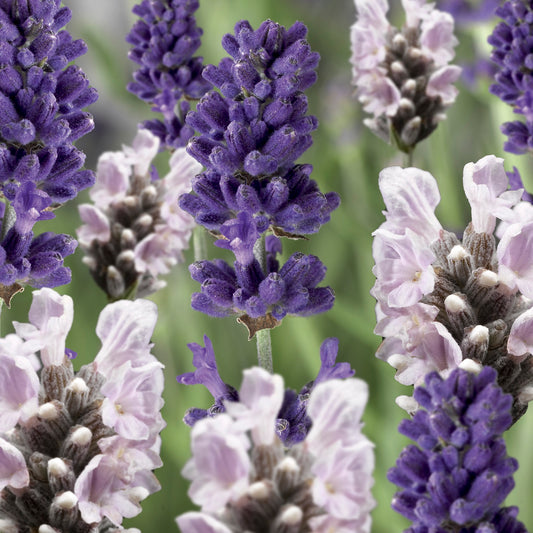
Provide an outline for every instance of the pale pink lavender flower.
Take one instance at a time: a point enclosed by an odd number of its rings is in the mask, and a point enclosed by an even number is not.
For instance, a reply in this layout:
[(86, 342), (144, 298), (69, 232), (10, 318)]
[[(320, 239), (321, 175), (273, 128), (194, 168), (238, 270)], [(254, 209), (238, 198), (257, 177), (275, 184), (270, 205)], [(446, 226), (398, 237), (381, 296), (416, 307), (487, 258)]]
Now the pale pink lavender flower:
[(50, 289), (36, 290), (29, 314), (30, 323), (15, 323), (16, 333), (0, 340), (0, 511), (0, 524), (17, 532), (27, 529), (68, 533), (85, 533), (95, 530), (121, 530), (122, 517), (133, 517), (141, 511), (139, 502), (160, 488), (152, 470), (161, 466), (159, 433), (165, 424), (161, 416), (163, 380), (162, 366), (151, 353), (150, 339), (157, 316), (155, 304), (144, 300), (122, 301), (107, 306), (101, 313), (96, 329), (103, 345), (94, 361), (74, 373), (65, 342), (73, 317), (70, 296), (60, 296)]
[(78, 229), (79, 242), (87, 255), (85, 259), (96, 282), (113, 300), (133, 294), (139, 297), (149, 294), (166, 285), (158, 276), (169, 272), (170, 268), (183, 260), (183, 250), (187, 249), (194, 222), (191, 216), (180, 209), (177, 203), (179, 195), (189, 192), (191, 180), (202, 168), (181, 148), (176, 150), (170, 158), (170, 171), (160, 180), (152, 162), (159, 149), (159, 139), (147, 130), (139, 130), (131, 147), (124, 146), (122, 151), (105, 153), (100, 157), (97, 168), (96, 183), (89, 193), (94, 203), (79, 206), (80, 217), (85, 224)]
[(444, 117), (444, 112), (455, 100), (458, 91), (452, 85), (460, 76), (461, 68), (448, 64), (453, 58), (457, 40), (453, 34), (454, 22), (450, 15), (436, 9), (424, 0), (401, 0), (407, 20), (401, 30), (392, 26), (386, 18), (389, 7), (387, 0), (354, 0), (358, 17), (351, 30), (351, 57), (353, 80), (358, 98), (366, 112), (374, 116), (364, 122), (375, 133), (386, 140), (392, 139), (402, 151), (410, 152), (416, 144), (429, 135)]
[(311, 392), (308, 409), (313, 425), (305, 441), (285, 449), (274, 430), (284, 391), (282, 378), (257, 367), (245, 371), (238, 402), (225, 401), (226, 412), (197, 422), (192, 431), (192, 457), (183, 470), (183, 475), (192, 481), (188, 496), (201, 507), (201, 512), (188, 512), (176, 519), (182, 532), (222, 533), (252, 531), (257, 523), (267, 531), (287, 532), (305, 530), (324, 532), (333, 528), (354, 533), (370, 531), (370, 511), (375, 504), (370, 493), (374, 461), (373, 446), (361, 432), (361, 417), (369, 394), (364, 381), (352, 378), (344, 380), (332, 379), (319, 383)]
[[(381, 171), (379, 183), (387, 209), (385, 213), (386, 220), (374, 233), (375, 284), (371, 292), (377, 301), (376, 312), (378, 321), (375, 332), (385, 338), (376, 355), (397, 369), (396, 379), (406, 385), (420, 385), (428, 372), (437, 371), (445, 377), (466, 359), (497, 368), (499, 372), (498, 382), (504, 391), (513, 394), (513, 420), (517, 420), (525, 411), (531, 398), (533, 376), (531, 351), (533, 335), (530, 307), (533, 296), (533, 213), (521, 200), (523, 189), (509, 190), (509, 181), (503, 167), (503, 159), (488, 155), (477, 162), (465, 165), (463, 178), (464, 190), (471, 207), (472, 220), (460, 238), (443, 228), (433, 213), (440, 199), (435, 179), (427, 172), (413, 168), (403, 169), (395, 167)], [(501, 222), (495, 237), (497, 220)]]

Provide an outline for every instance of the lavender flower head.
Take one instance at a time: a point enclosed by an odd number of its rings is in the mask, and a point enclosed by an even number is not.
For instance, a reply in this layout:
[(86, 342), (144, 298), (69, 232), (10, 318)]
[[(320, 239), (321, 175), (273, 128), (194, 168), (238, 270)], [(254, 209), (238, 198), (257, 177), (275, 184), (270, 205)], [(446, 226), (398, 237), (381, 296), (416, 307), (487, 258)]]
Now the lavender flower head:
[[(406, 385), (420, 385), (428, 372), (437, 371), (445, 377), (455, 368), (471, 361), (498, 369), (498, 385), (513, 397), (512, 417), (515, 422), (525, 411), (533, 396), (533, 312), (532, 308), (533, 210), (529, 202), (520, 201), (524, 190), (508, 190), (509, 181), (500, 158), (486, 156), (477, 162), (465, 165), (463, 177), (464, 190), (471, 207), (472, 219), (461, 239), (441, 226), (434, 213), (440, 198), (435, 179), (427, 172), (414, 168), (389, 167), (380, 173), (379, 185), (387, 208), (385, 212), (386, 221), (375, 231), (373, 248), (376, 282), (371, 292), (376, 299), (377, 324), (375, 333), (385, 338), (376, 355), (397, 369), (396, 379)], [(410, 410), (410, 403), (403, 399), (402, 403)], [(500, 224), (496, 232), (496, 223), (499, 218)]]
[(413, 522), (408, 533), (443, 533), (451, 531), (466, 533), (492, 532), (497, 533), (526, 533), (526, 529), (516, 518), (518, 509), (514, 507), (501, 508), (501, 505), (514, 486), (513, 474), (518, 468), (517, 461), (507, 456), (505, 442), (501, 434), (511, 425), (512, 396), (504, 394), (496, 382), (496, 370), (486, 367), (477, 375), (461, 369), (454, 369), (446, 380), (434, 372), (425, 377), (426, 387), (417, 387), (413, 395), (422, 408), (415, 412), (412, 419), (402, 421), (398, 430), (418, 444), (405, 447), (395, 465), (388, 473), (388, 479), (402, 489), (393, 497), (392, 508)]
[(108, 305), (100, 315), (96, 329), (103, 346), (93, 361), (75, 373), (68, 356), (74, 352), (65, 348), (65, 340), (73, 321), (73, 303), (69, 296), (60, 296), (49, 288), (33, 292), (33, 302), (29, 312), (29, 323), (14, 323), (16, 332), (0, 340), (0, 522), (7, 530), (70, 533), (96, 533), (100, 531), (118, 531), (123, 518), (138, 515), (141, 501), (160, 487), (151, 471), (161, 466), (159, 433), (165, 424), (161, 416), (163, 379), (162, 366), (150, 352), (150, 340), (157, 317), (156, 305), (145, 300), (123, 301)]
[(199, 7), (198, 0), (159, 0), (153, 1), (143, 0), (133, 7), (133, 13), (140, 17), (126, 38), (133, 47), (129, 54), (130, 59), (141, 66), (134, 74), (134, 81), (128, 85), (128, 90), (150, 104), (153, 111), (163, 114), (163, 120), (156, 119), (145, 121), (142, 126), (150, 131), (160, 139), (162, 147), (172, 148), (183, 147), (194, 133), (194, 129), (185, 124), (185, 117), (190, 109), (189, 101), (199, 99), (212, 85), (202, 77), (202, 57), (192, 57), (200, 45), (201, 29), (197, 27), (193, 14)]
[(0, 209), (1, 224), (0, 235), (0, 285), (4, 285), (2, 297), (8, 302), (11, 296), (20, 289), (19, 283), (27, 283), (35, 287), (52, 287), (70, 282), (70, 270), (63, 266), (63, 259), (74, 251), (76, 243), (70, 236), (45, 233), (35, 238), (32, 229), (37, 221), (53, 218), (52, 209), (75, 197), (79, 191), (91, 185), (94, 180), (93, 172), (81, 169), (86, 156), (73, 146), (73, 142), (93, 129), (94, 125), (91, 115), (81, 110), (98, 99), (96, 93), (79, 67), (68, 64), (86, 51), (86, 44), (80, 40), (73, 40), (68, 31), (60, 29), (71, 19), (70, 9), (60, 6), (60, 0), (21, 2), (23, 1), (0, 1), (0, 19), (2, 30), (0, 37), (0, 178), (0, 188), (4, 201)]
[[(355, 372), (348, 363), (335, 363), (338, 350), (338, 341), (335, 337), (324, 340), (320, 350), (321, 366), (317, 377), (303, 387), (299, 393), (289, 388), (285, 389), (283, 402), (277, 414), (275, 423), (277, 436), (286, 448), (303, 441), (307, 435), (312, 424), (311, 418), (307, 415), (307, 407), (310, 395), (313, 390), (318, 384), (331, 379), (343, 379), (353, 376)], [(190, 426), (207, 417), (212, 417), (226, 411), (226, 402), (239, 402), (239, 394), (232, 386), (224, 383), (218, 372), (212, 344), (208, 337), (204, 336), (205, 349), (196, 343), (188, 344), (189, 349), (193, 352), (193, 364), (197, 370), (193, 372), (188, 372), (177, 377), (178, 382), (186, 385), (199, 384), (204, 385), (209, 391), (216, 402), (207, 410), (196, 408), (192, 408), (187, 411), (183, 421)]]
[(461, 69), (448, 63), (454, 58), (454, 47), (458, 43), (453, 34), (454, 23), (451, 15), (438, 10), (424, 0), (401, 0), (406, 14), (406, 22), (401, 31), (391, 26), (386, 17), (389, 6), (387, 0), (355, 0), (358, 17), (351, 31), (353, 78), (357, 96), (365, 111), (374, 116), (364, 122), (375, 133), (386, 141), (392, 140), (400, 150), (408, 153), (422, 140), (432, 133), (445, 116), (444, 112), (455, 100), (458, 91), (452, 85), (459, 77)]
[(504, 145), (504, 149), (509, 152), (519, 154), (525, 153), (533, 149), (532, 73), (533, 61), (530, 51), (530, 43), (533, 32), (533, 6), (530, 1), (512, 0), (503, 3), (496, 11), (496, 15), (502, 19), (487, 40), (493, 47), (491, 59), (499, 67), (495, 77), (495, 83), (490, 87), (490, 91), (512, 107), (514, 112), (524, 116), (525, 122), (520, 120), (504, 123), (500, 130), (509, 137)]
[(194, 223), (193, 218), (178, 207), (177, 199), (180, 194), (189, 190), (192, 176), (202, 168), (182, 148), (175, 151), (170, 160), (170, 172), (160, 180), (151, 162), (159, 150), (159, 139), (147, 130), (139, 130), (131, 147), (125, 146), (122, 151), (103, 153), (98, 162), (96, 183), (89, 193), (94, 204), (84, 204), (79, 206), (80, 217), (85, 224), (78, 229), (79, 242), (87, 255), (84, 260), (88, 265), (95, 281), (113, 300), (133, 295), (142, 297), (164, 287), (166, 283), (158, 278), (159, 274), (167, 274), (172, 266), (183, 260), (182, 251), (187, 248)]
[(276, 418), (284, 398), (282, 377), (256, 367), (245, 371), (238, 402), (225, 402), (226, 412), (198, 421), (193, 428), (191, 437), (192, 457), (183, 470), (183, 475), (192, 481), (188, 495), (201, 508), (201, 512), (190, 512), (178, 517), (177, 522), (182, 531), (214, 531), (222, 533), (253, 531), (259, 533), (274, 531), (282, 533), (337, 530), (355, 533), (370, 532), (370, 513), (375, 503), (370, 493), (374, 460), (373, 445), (362, 433), (360, 420), (368, 395), (367, 386), (363, 381), (353, 378), (342, 381), (334, 379), (318, 384), (312, 391), (308, 405), (308, 412), (313, 424), (304, 441), (288, 449), (284, 448), (275, 431)]

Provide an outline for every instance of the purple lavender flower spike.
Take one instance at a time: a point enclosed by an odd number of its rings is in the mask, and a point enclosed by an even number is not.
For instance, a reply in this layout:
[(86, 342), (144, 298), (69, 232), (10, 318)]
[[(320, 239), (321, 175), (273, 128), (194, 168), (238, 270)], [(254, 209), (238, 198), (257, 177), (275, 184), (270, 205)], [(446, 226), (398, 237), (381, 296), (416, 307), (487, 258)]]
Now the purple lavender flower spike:
[(491, 85), (490, 91), (512, 107), (514, 112), (524, 116), (525, 121), (517, 120), (504, 123), (501, 128), (502, 132), (509, 137), (503, 148), (512, 153), (521, 154), (533, 150), (533, 94), (531, 90), (531, 85), (533, 64), (529, 50), (529, 41), (533, 26), (533, 13), (531, 3), (515, 0), (505, 2), (496, 9), (496, 15), (502, 19), (487, 40), (493, 47), (490, 59), (497, 65), (497, 71), (494, 77), (495, 83)]
[(74, 148), (72, 143), (94, 128), (92, 116), (81, 110), (98, 99), (96, 93), (79, 67), (67, 64), (86, 52), (86, 44), (80, 40), (73, 41), (68, 31), (60, 29), (72, 18), (69, 8), (61, 6), (60, 0), (52, 0), (45, 2), (24, 2), (17, 0), (0, 2), (0, 17), (2, 21), (2, 69), (0, 75), (0, 139), (0, 176), (2, 191), (9, 200), (14, 201), (22, 184), (28, 180), (34, 183), (57, 205), (75, 197), (79, 191), (91, 185), (95, 179), (92, 172), (81, 169), (85, 158), (84, 154)]
[(160, 0), (154, 1), (143, 0), (133, 7), (133, 13), (140, 17), (126, 38), (133, 47), (129, 54), (130, 59), (141, 66), (134, 74), (134, 81), (128, 85), (128, 90), (152, 106), (152, 110), (162, 114), (164, 118), (145, 121), (141, 126), (149, 130), (161, 140), (161, 146), (171, 149), (185, 146), (190, 137), (194, 134), (194, 128), (185, 124), (185, 117), (190, 109), (189, 100), (199, 99), (212, 85), (202, 77), (202, 57), (192, 57), (200, 45), (201, 29), (197, 27), (193, 14), (199, 7), (198, 0)]
[(331, 213), (340, 203), (339, 196), (333, 192), (322, 194), (315, 181), (310, 179), (312, 165), (295, 165), (283, 176), (277, 176), (270, 179), (253, 180), (248, 184), (238, 177), (231, 175), (220, 178), (216, 172), (205, 172), (198, 175), (192, 182), (193, 193), (185, 194), (180, 197), (180, 206), (194, 217), (196, 221), (212, 231), (219, 231), (222, 224), (235, 217), (235, 213), (246, 211), (257, 219), (260, 228), (271, 228), (279, 235), (287, 234), (304, 235), (318, 232), (321, 226), (329, 221)]
[(519, 468), (516, 460), (508, 457), (502, 434), (512, 423), (511, 408), (513, 400), (510, 395), (504, 394), (496, 382), (497, 372), (485, 366), (478, 375), (461, 369), (456, 369), (445, 379), (433, 372), (425, 377), (426, 387), (416, 387), (414, 397), (421, 407), (415, 412), (413, 418), (402, 422), (399, 427), (400, 432), (415, 441), (418, 445), (410, 445), (403, 450), (395, 466), (388, 472), (388, 479), (402, 489), (394, 497), (391, 507), (414, 523), (407, 531), (414, 533), (457, 530), (466, 533), (485, 531), (504, 532), (526, 532), (525, 527), (516, 520), (517, 508), (499, 508), (514, 486), (513, 473)]
[(189, 268), (192, 278), (202, 284), (201, 293), (194, 293), (192, 299), (192, 308), (212, 316), (219, 317), (235, 315), (245, 315), (252, 319), (258, 319), (268, 314), (278, 321), (283, 319), (288, 314), (299, 316), (307, 316), (326, 311), (332, 307), (334, 299), (333, 290), (328, 287), (316, 287), (324, 278), (326, 269), (317, 257), (295, 252), (279, 270), (276, 260), (267, 261), (267, 271), (264, 273), (256, 258), (246, 266), (236, 261), (233, 269), (222, 260), (194, 262)]
[(217, 172), (220, 176), (239, 175), (243, 181), (270, 176), (282, 176), (293, 166), (294, 162), (312, 143), (310, 132), (317, 127), (316, 118), (305, 114), (307, 110), (307, 100), (303, 92), (315, 82), (319, 55), (311, 50), (305, 39), (307, 28), (298, 21), (288, 30), (268, 19), (255, 31), (246, 20), (238, 22), (235, 27), (235, 35), (227, 34), (221, 43), (232, 59), (224, 58), (217, 67), (210, 65), (205, 68), (204, 77), (220, 90), (222, 94), (212, 91), (203, 97), (195, 110), (187, 116), (187, 123), (201, 134), (191, 139), (188, 150), (210, 170)]
[[(338, 339), (330, 338), (323, 342), (320, 350), (321, 366), (317, 377), (303, 387), (299, 393), (287, 388), (284, 393), (283, 402), (278, 412), (275, 426), (278, 437), (287, 448), (304, 440), (312, 424), (311, 418), (307, 414), (307, 406), (310, 395), (315, 386), (330, 379), (345, 379), (353, 376), (354, 372), (348, 363), (335, 363), (338, 349)], [(178, 382), (186, 385), (201, 384), (207, 388), (215, 400), (213, 405), (208, 409), (192, 408), (187, 411), (184, 417), (184, 421), (188, 426), (193, 426), (200, 420), (207, 417), (212, 417), (226, 410), (227, 402), (239, 402), (239, 394), (233, 387), (223, 382), (218, 373), (215, 357), (211, 341), (208, 337), (204, 336), (205, 349), (194, 342), (188, 345), (193, 353), (193, 365), (198, 369), (194, 372), (185, 373), (177, 377)]]
[(364, 122), (374, 133), (387, 142), (393, 141), (401, 151), (411, 153), (416, 144), (431, 134), (445, 117), (445, 111), (455, 100), (457, 92), (453, 84), (459, 77), (461, 68), (447, 63), (454, 57), (454, 46), (458, 43), (453, 34), (453, 18), (449, 14), (435, 9), (433, 5), (420, 1), (401, 0), (407, 17), (403, 28), (399, 30), (390, 25), (386, 17), (389, 6), (387, 0), (354, 0), (359, 17), (352, 27), (351, 39), (352, 47), (353, 84), (357, 87), (357, 95), (365, 111), (374, 116)]
[[(473, 365), (492, 366), (498, 370), (498, 384), (513, 397), (512, 417), (514, 423), (524, 413), (533, 396), (533, 343), (531, 301), (533, 282), (530, 266), (533, 260), (533, 206), (527, 201), (522, 201), (523, 189), (516, 189), (516, 178), (511, 188), (501, 159), (487, 155), (477, 162), (466, 164), (463, 174), (464, 190), (471, 207), (472, 220), (459, 239), (456, 234), (445, 230), (435, 216), (434, 211), (440, 199), (435, 179), (429, 173), (413, 168), (389, 168), (381, 171), (379, 183), (387, 209), (385, 213), (386, 221), (375, 231), (373, 248), (376, 280), (372, 293), (376, 300), (377, 325), (374, 332), (385, 339), (375, 355), (397, 369), (396, 379), (406, 385), (420, 385), (428, 372), (437, 371), (445, 377), (458, 366)], [(404, 396), (398, 401), (409, 411), (412, 405)]]
[(88, 533), (98, 531), (121, 531), (123, 517), (132, 517), (140, 512), (140, 501), (161, 487), (151, 471), (161, 466), (159, 433), (165, 424), (161, 416), (163, 379), (162, 366), (151, 353), (150, 339), (157, 317), (156, 305), (145, 300), (117, 302), (106, 307), (100, 315), (96, 331), (103, 344), (94, 361), (74, 372), (69, 356), (73, 352), (64, 346), (72, 321), (72, 299), (68, 296), (60, 296), (50, 289), (35, 290), (27, 324), (15, 323), (16, 333), (0, 339), (0, 525), (9, 531), (33, 531), (67, 533)]
[[(374, 461), (372, 445), (362, 433), (360, 420), (368, 395), (366, 384), (357, 379), (331, 380), (320, 384), (311, 392), (308, 407), (313, 426), (304, 441), (286, 449), (275, 432), (276, 415), (283, 401), (283, 379), (257, 367), (245, 371), (238, 402), (226, 402), (227, 412), (199, 421), (193, 428), (191, 437), (192, 457), (183, 470), (183, 476), (192, 481), (189, 492), (191, 499), (201, 507), (201, 512), (186, 513), (177, 518), (178, 525), (184, 533), (193, 530), (214, 533), (255, 530), (257, 524), (271, 531), (317, 531), (336, 530), (357, 533), (369, 533), (371, 525), (370, 512), (375, 503), (370, 493)], [(221, 462), (212, 460), (213, 456), (224, 457), (224, 469), (220, 468)]]

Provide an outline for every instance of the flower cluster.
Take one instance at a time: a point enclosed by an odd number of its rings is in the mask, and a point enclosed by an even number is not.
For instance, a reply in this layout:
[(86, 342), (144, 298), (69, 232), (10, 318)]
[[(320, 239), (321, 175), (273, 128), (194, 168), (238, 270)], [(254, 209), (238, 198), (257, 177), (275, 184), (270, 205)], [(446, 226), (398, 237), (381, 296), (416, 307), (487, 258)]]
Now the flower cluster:
[[(310, 395), (314, 388), (320, 383), (332, 379), (343, 379), (353, 376), (354, 372), (348, 363), (335, 363), (338, 350), (338, 339), (330, 338), (324, 341), (320, 350), (321, 366), (317, 377), (303, 387), (298, 394), (290, 388), (285, 389), (283, 402), (276, 416), (276, 434), (285, 447), (289, 447), (304, 440), (312, 424), (311, 420), (307, 413), (307, 406)], [(218, 372), (212, 344), (208, 337), (204, 336), (205, 348), (193, 342), (187, 346), (193, 353), (193, 364), (197, 370), (177, 376), (178, 382), (189, 385), (196, 384), (204, 385), (212, 395), (215, 401), (213, 405), (208, 410), (196, 408), (189, 409), (185, 415), (184, 420), (188, 425), (192, 426), (201, 419), (214, 416), (226, 410), (225, 406), (227, 402), (239, 402), (239, 394), (233, 387), (223, 382)]]
[(238, 400), (225, 403), (226, 412), (198, 421), (193, 427), (191, 444), (193, 456), (183, 469), (183, 475), (192, 481), (188, 496), (201, 507), (201, 512), (188, 512), (176, 519), (182, 532), (203, 531), (222, 533), (253, 531), (260, 533), (275, 531), (281, 533), (336, 530), (363, 533), (370, 532), (370, 512), (374, 505), (370, 492), (374, 460), (372, 443), (361, 433), (361, 415), (367, 400), (367, 386), (363, 381), (352, 378), (343, 381), (334, 379), (320, 383), (311, 392), (306, 411), (313, 423), (304, 441), (288, 449), (284, 448), (275, 431), (277, 417), (284, 400), (283, 381), (280, 375), (272, 375), (263, 369), (256, 367), (245, 371)]
[(95, 186), (89, 192), (94, 204), (84, 204), (79, 206), (80, 217), (85, 224), (78, 229), (79, 242), (86, 253), (84, 260), (88, 265), (95, 281), (112, 300), (134, 295), (142, 297), (161, 288), (166, 284), (156, 276), (168, 273), (171, 266), (182, 260), (182, 251), (187, 248), (194, 223), (193, 219), (177, 206), (177, 197), (189, 189), (192, 176), (202, 168), (182, 148), (175, 151), (170, 160), (170, 172), (163, 179), (158, 179), (157, 172), (151, 163), (159, 148), (159, 139), (147, 130), (139, 130), (130, 148), (126, 146), (120, 152), (105, 152), (99, 159)]
[(0, 1), (0, 17), (2, 28), (0, 42), (2, 67), (0, 73), (0, 192), (6, 204), (1, 206), (0, 251), (0, 285), (11, 286), (18, 281), (28, 283), (36, 287), (61, 285), (70, 281), (70, 271), (62, 265), (64, 257), (72, 253), (76, 243), (67, 235), (44, 234), (35, 239), (32, 229), (36, 221), (53, 218), (52, 209), (75, 197), (79, 191), (91, 185), (94, 180), (93, 172), (81, 169), (86, 156), (73, 146), (74, 142), (94, 128), (92, 116), (81, 109), (97, 100), (97, 95), (80, 68), (69, 63), (87, 51), (85, 43), (80, 40), (73, 40), (68, 31), (60, 29), (71, 19), (71, 11), (58, 0), (44, 2)]
[(440, 121), (446, 118), (443, 111), (455, 101), (457, 91), (452, 85), (459, 77), (461, 68), (448, 64), (454, 56), (454, 46), (458, 43), (453, 34), (454, 21), (451, 15), (436, 9), (424, 0), (401, 0), (406, 13), (406, 22), (401, 31), (391, 26), (386, 17), (389, 6), (387, 0), (355, 0), (358, 17), (351, 30), (353, 81), (357, 88), (357, 95), (366, 112), (372, 114), (372, 118), (365, 120), (365, 124), (375, 133), (386, 141), (390, 139), (404, 152), (410, 153), (415, 145), (433, 132)]
[(212, 85), (202, 77), (202, 57), (192, 57), (200, 45), (201, 29), (197, 27), (193, 14), (198, 8), (198, 0), (143, 0), (133, 8), (133, 13), (140, 17), (131, 30), (126, 39), (133, 47), (129, 54), (129, 58), (141, 66), (134, 74), (134, 81), (128, 85), (128, 90), (152, 105), (152, 110), (163, 114), (163, 120), (156, 119), (146, 121), (141, 125), (156, 135), (167, 148), (175, 148), (184, 146), (195, 131), (185, 123), (185, 117), (190, 109), (189, 100), (199, 99)]
[(73, 320), (73, 303), (69, 296), (60, 296), (49, 288), (34, 292), (28, 323), (14, 323), (16, 332), (0, 340), (0, 521), (4, 531), (30, 531), (68, 533), (90, 533), (121, 530), (122, 517), (132, 517), (140, 512), (139, 502), (160, 488), (151, 470), (161, 466), (159, 433), (165, 425), (161, 416), (163, 379), (162, 366), (150, 352), (150, 339), (157, 316), (156, 305), (147, 301), (123, 301), (108, 305), (100, 315), (96, 331), (103, 344), (94, 361), (75, 373), (69, 359), (74, 353), (65, 348), (65, 340)]
[(279, 320), (289, 313), (304, 316), (329, 309), (333, 303), (333, 292), (328, 288), (316, 288), (326, 270), (317, 258), (295, 253), (280, 269), (274, 254), (281, 252), (281, 243), (269, 234), (266, 245), (266, 258), (254, 253), (254, 246), (264, 248), (261, 240), (267, 231), (279, 236), (297, 237), (318, 231), (339, 204), (337, 193), (322, 194), (310, 176), (311, 165), (295, 165), (295, 161), (312, 143), (311, 133), (318, 125), (315, 117), (307, 115), (307, 99), (303, 92), (315, 82), (319, 55), (311, 50), (305, 38), (308, 29), (298, 22), (288, 29), (267, 20), (255, 31), (246, 20), (235, 25), (235, 35), (226, 35), (221, 43), (232, 58), (223, 58), (218, 67), (209, 64), (204, 70), (204, 77), (221, 91), (209, 91), (187, 116), (187, 123), (201, 134), (189, 141), (188, 152), (207, 168), (192, 181), (193, 192), (180, 197), (180, 206), (210, 231), (220, 237), (216, 245), (233, 251), (236, 258), (234, 269), (220, 261), (195, 263), (191, 268), (192, 277), (202, 283), (202, 292), (193, 296), (193, 307), (214, 316), (243, 313), (246, 320), (269, 316)]
[(426, 387), (417, 387), (413, 395), (422, 408), (415, 412), (413, 418), (402, 422), (399, 431), (417, 443), (406, 447), (402, 452), (395, 466), (388, 472), (388, 479), (402, 489), (393, 497), (392, 508), (413, 522), (408, 533), (415, 533), (460, 531), (464, 533), (479, 533), (487, 531), (498, 533), (526, 533), (526, 528), (516, 519), (518, 508), (499, 508), (514, 486), (513, 473), (519, 468), (516, 460), (508, 457), (502, 433), (511, 425), (511, 396), (504, 394), (496, 383), (496, 371), (485, 366), (478, 375), (459, 369), (453, 370), (446, 380), (433, 372), (425, 377)]
[(514, 112), (524, 116), (525, 122), (519, 120), (503, 123), (501, 130), (509, 138), (504, 146), (505, 150), (512, 153), (521, 154), (533, 150), (533, 116), (532, 111), (533, 97), (532, 86), (533, 63), (530, 52), (530, 43), (533, 32), (533, 5), (530, 1), (518, 0), (505, 1), (495, 12), (503, 21), (498, 24), (488, 39), (493, 48), (491, 56), (492, 61), (498, 66), (498, 71), (495, 75), (495, 83), (491, 86), (490, 91), (512, 107)]
[[(444, 230), (433, 213), (440, 199), (436, 181), (429, 173), (418, 169), (393, 167), (383, 170), (380, 175), (379, 184), (387, 209), (386, 220), (375, 233), (373, 248), (376, 280), (372, 293), (377, 300), (376, 310), (378, 321), (375, 332), (385, 338), (376, 355), (397, 369), (396, 379), (405, 385), (420, 384), (428, 372), (436, 370), (446, 375), (466, 358), (498, 369), (498, 382), (502, 389), (513, 396), (512, 416), (514, 422), (526, 411), (528, 402), (533, 398), (533, 312), (531, 304), (533, 282), (531, 266), (533, 259), (533, 209), (529, 202), (520, 201), (523, 190), (508, 190), (509, 181), (503, 167), (503, 161), (493, 156), (486, 156), (476, 163), (465, 165), (463, 177), (464, 190), (471, 206), (472, 221), (465, 230), (461, 240), (454, 233)], [(494, 235), (497, 219), (503, 220), (497, 231), (498, 243)]]

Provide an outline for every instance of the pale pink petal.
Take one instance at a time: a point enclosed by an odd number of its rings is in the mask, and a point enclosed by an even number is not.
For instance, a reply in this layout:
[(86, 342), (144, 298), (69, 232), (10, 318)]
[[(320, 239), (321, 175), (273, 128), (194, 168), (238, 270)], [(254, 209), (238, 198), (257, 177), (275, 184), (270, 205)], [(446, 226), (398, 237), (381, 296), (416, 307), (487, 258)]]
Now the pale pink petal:
[(440, 201), (440, 195), (435, 178), (428, 172), (414, 168), (403, 169), (399, 167), (390, 167), (380, 171), (379, 185), (387, 210), (384, 214), (387, 220), (382, 227), (395, 233), (403, 234), (407, 228), (424, 238), (428, 244), (437, 239), (442, 228), (434, 213), (435, 208)]
[(13, 322), (17, 334), (26, 340), (32, 351), (40, 350), (43, 366), (61, 365), (65, 357), (65, 342), (73, 321), (73, 302), (71, 297), (67, 295), (62, 296), (50, 288), (44, 288), (33, 292), (32, 304), (28, 315), (31, 324)]
[(157, 306), (151, 301), (139, 299), (134, 301), (124, 300), (107, 305), (101, 313), (96, 328), (96, 333), (102, 342), (102, 346), (95, 359), (97, 370), (105, 376), (115, 368), (119, 367), (127, 361), (131, 361), (133, 367), (140, 366), (155, 360), (154, 356), (150, 354), (151, 345), (150, 341), (157, 319)]
[(319, 384), (312, 392), (308, 405), (307, 412), (313, 422), (312, 426), (305, 440), (305, 445), (312, 454), (318, 457), (336, 443), (340, 443), (344, 446), (352, 445), (361, 439), (361, 418), (368, 399), (368, 387), (365, 381), (355, 378), (351, 378), (343, 380), (332, 379)]
[(525, 225), (517, 223), (508, 227), (503, 236), (497, 248), (497, 254), (499, 265), (498, 276), (500, 280), (513, 290), (517, 288), (525, 296), (529, 298), (533, 298), (533, 221)]
[(405, 11), (406, 19), (406, 26), (413, 28), (418, 28), (420, 23), (423, 19), (427, 18), (433, 9), (433, 4), (429, 4), (426, 0), (402, 0), (402, 5)]
[(213, 418), (204, 418), (195, 424), (191, 433), (191, 447), (193, 455), (182, 471), (183, 476), (192, 481), (188, 494), (193, 502), (201, 506), (204, 512), (217, 512), (230, 501), (236, 500), (248, 489), (251, 466), (248, 450), (250, 443), (244, 432), (237, 427), (233, 419), (225, 414), (220, 414)]
[(521, 356), (533, 353), (533, 309), (529, 309), (516, 318), (512, 325), (508, 340), (507, 347), (509, 353), (516, 356)]
[(444, 105), (450, 105), (455, 101), (458, 91), (452, 84), (459, 79), (462, 70), (460, 67), (453, 65), (448, 65), (442, 67), (434, 72), (429, 78), (426, 90), (427, 95), (431, 97), (440, 97)]
[(132, 143), (132, 147), (127, 146), (123, 146), (123, 151), (128, 161), (128, 163), (134, 167), (134, 174), (141, 176), (146, 175), (154, 158), (158, 154), (160, 143), (160, 139), (146, 129), (139, 129)]
[(76, 230), (80, 244), (88, 247), (94, 239), (101, 242), (108, 242), (110, 239), (110, 229), (109, 220), (105, 214), (98, 208), (90, 204), (83, 204), (78, 206), (80, 218), (85, 224), (80, 227)]
[(204, 513), (196, 512), (188, 512), (176, 518), (176, 522), (182, 533), (231, 533), (231, 530), (213, 517)]
[(100, 157), (97, 164), (96, 179), (95, 185), (91, 189), (89, 194), (96, 206), (103, 209), (113, 202), (118, 200), (122, 200), (126, 195), (130, 184), (131, 167), (125, 154), (121, 152), (105, 152)]
[(463, 184), (466, 196), (471, 206), (473, 228), (475, 232), (493, 234), (497, 218), (504, 220), (513, 217), (512, 207), (519, 202), (523, 191), (507, 191), (509, 182), (503, 166), (503, 159), (488, 154), (477, 162), (465, 165), (463, 173)]
[(422, 20), (421, 27), (420, 42), (422, 50), (432, 59), (437, 67), (444, 65), (454, 58), (455, 53), (453, 48), (459, 43), (453, 33), (454, 27), (454, 19), (450, 14), (434, 9)]
[(0, 437), (0, 492), (7, 486), (11, 487), (15, 489), (19, 489), (29, 485), (30, 479), (24, 456), (19, 449), (4, 439)]
[(226, 402), (225, 406), (228, 413), (236, 419), (238, 426), (246, 430), (251, 429), (253, 442), (257, 445), (263, 444), (270, 445), (275, 437), (275, 424), (279, 410), (282, 404), (284, 395), (283, 380), (281, 376), (270, 373), (258, 366), (244, 371), (244, 375), (239, 394), (239, 402)]

